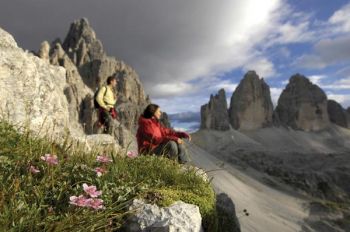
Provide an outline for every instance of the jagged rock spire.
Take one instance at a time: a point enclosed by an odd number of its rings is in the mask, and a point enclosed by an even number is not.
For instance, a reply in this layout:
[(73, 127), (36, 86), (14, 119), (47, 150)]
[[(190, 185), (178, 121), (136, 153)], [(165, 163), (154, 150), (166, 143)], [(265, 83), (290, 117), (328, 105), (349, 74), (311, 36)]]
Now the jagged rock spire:
[(227, 130), (230, 128), (228, 117), (227, 106), (226, 96), (225, 91), (224, 89), (220, 89), (218, 93), (214, 96), (212, 95), (211, 94), (209, 103), (202, 106), (201, 107), (201, 129)]
[(327, 97), (323, 90), (316, 85), (310, 82), (310, 80), (304, 76), (299, 74), (295, 74), (290, 79), (288, 84), (282, 93), (278, 101), (278, 104), (276, 108), (276, 113), (282, 125), (288, 126), (294, 129), (299, 129), (307, 131), (317, 131), (326, 128), (329, 124), (329, 120), (327, 108)]
[(232, 95), (230, 104), (229, 113), (230, 122), (233, 128), (243, 130), (253, 130), (272, 125), (273, 106), (270, 94), (270, 89), (263, 79), (258, 76), (255, 71), (248, 71)]

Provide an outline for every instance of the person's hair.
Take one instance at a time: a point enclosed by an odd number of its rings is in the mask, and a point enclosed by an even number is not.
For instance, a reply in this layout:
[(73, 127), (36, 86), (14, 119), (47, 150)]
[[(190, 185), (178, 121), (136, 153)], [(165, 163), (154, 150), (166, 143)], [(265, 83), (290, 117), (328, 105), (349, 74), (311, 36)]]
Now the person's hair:
[(149, 104), (145, 109), (143, 113), (143, 117), (146, 118), (152, 118), (152, 117), (159, 107), (158, 105), (154, 104)]
[(114, 80), (116, 80), (116, 77), (112, 75), (113, 76), (110, 76), (108, 77), (106, 83), (107, 81), (107, 85), (111, 85), (109, 84)]

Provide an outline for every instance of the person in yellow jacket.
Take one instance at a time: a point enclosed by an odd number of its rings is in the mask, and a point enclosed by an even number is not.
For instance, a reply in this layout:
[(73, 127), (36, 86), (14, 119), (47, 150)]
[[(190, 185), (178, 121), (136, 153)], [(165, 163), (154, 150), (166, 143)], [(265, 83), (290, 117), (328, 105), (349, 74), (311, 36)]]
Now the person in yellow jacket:
[(98, 92), (96, 98), (96, 100), (99, 106), (99, 122), (103, 127), (104, 125), (104, 132), (105, 132), (112, 135), (114, 134), (115, 126), (115, 121), (113, 121), (117, 118), (117, 114), (116, 111), (114, 107), (116, 103), (117, 99), (117, 97), (115, 89), (117, 82), (117, 80), (115, 76), (111, 76), (107, 78), (107, 85), (101, 87)]

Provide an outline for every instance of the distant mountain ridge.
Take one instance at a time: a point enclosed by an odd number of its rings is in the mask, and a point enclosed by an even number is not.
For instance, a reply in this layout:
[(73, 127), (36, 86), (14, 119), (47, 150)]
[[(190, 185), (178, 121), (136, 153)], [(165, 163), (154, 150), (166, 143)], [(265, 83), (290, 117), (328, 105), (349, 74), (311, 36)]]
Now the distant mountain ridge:
[[(289, 127), (295, 130), (312, 131), (319, 131), (329, 127), (332, 123), (342, 127), (350, 128), (350, 110), (345, 110), (340, 104), (333, 100), (328, 100), (326, 94), (320, 87), (313, 83), (306, 77), (300, 74), (293, 75), (279, 97), (277, 107), (273, 109), (270, 92), (270, 88), (266, 83), (263, 78), (259, 78), (255, 71), (248, 71), (233, 93), (231, 98), (230, 107), (225, 112), (226, 98), (224, 89), (220, 89), (217, 97), (211, 96), (209, 102), (201, 107), (201, 129), (210, 129), (223, 131), (233, 129), (250, 131), (268, 127)], [(220, 125), (215, 122), (225, 123), (225, 126)]]

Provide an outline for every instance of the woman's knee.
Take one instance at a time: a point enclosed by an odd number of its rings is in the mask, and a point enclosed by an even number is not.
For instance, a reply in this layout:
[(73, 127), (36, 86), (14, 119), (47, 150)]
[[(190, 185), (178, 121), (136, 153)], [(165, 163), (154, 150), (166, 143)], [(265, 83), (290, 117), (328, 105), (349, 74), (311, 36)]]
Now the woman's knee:
[(174, 157), (173, 158), (177, 157), (178, 153), (178, 144), (174, 141), (169, 141), (168, 143), (169, 153), (170, 157)]
[(174, 141), (169, 141), (168, 145), (169, 143), (169, 148), (174, 151), (178, 151), (178, 144)]

